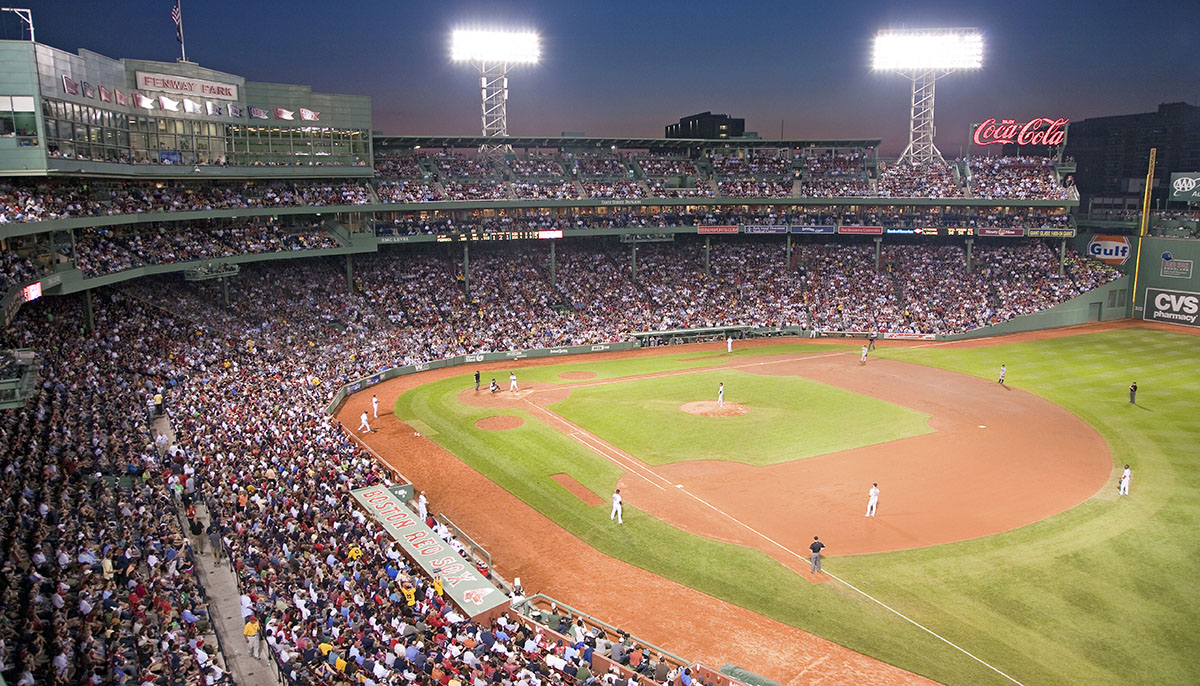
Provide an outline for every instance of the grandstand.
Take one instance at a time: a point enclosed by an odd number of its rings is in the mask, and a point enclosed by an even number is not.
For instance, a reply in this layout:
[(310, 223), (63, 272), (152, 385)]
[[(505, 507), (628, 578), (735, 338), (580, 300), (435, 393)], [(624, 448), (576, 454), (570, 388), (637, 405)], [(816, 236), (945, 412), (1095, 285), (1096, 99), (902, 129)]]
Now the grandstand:
[[(688, 672), (725, 686), (729, 677), (603, 623), (604, 608), (573, 609), (545, 597), (526, 604), (501, 558), (484, 565), (485, 551), (433, 515), (428, 527), (506, 598), (493, 614), (473, 616), (445, 590), (441, 571), (428, 572), (361, 511), (345, 507), (355, 489), (413, 487), (325, 411), (387, 370), (427, 368), (448, 358), (573, 346), (636, 345), (634, 333), (733, 328), (748, 335), (866, 335), (939, 339), (977, 333), (1067, 304), (1124, 278), (1120, 270), (1088, 257), (1076, 239), (1077, 194), (1050, 158), (971, 158), (945, 166), (913, 167), (879, 159), (879, 138), (744, 140), (514, 136), (507, 156), (479, 155), (483, 137), (372, 135), (369, 98), (314, 93), (308, 87), (258, 83), (191, 64), (121, 60), (36, 45), (33, 50), (0, 52), (1, 71), (32, 77), (21, 97), (43, 115), (0, 153), (0, 304), (5, 332), (0, 347), (41, 353), (41, 390), (25, 382), (0, 419), (0, 465), (30, 478), (3, 482), (0, 669), (8, 683), (216, 683), (232, 668), (196, 566), (206, 543), (229, 557), (245, 617), (261, 617), (272, 665), (290, 683), (405, 683), (424, 670), (439, 684), (466, 674), (488, 682), (534, 675), (552, 684), (582, 684), (599, 669), (665, 684)], [(153, 75), (228, 86), (234, 97), (190, 100)], [(480, 643), (505, 657), (474, 657)], [(420, 640), (443, 648), (435, 658)]]

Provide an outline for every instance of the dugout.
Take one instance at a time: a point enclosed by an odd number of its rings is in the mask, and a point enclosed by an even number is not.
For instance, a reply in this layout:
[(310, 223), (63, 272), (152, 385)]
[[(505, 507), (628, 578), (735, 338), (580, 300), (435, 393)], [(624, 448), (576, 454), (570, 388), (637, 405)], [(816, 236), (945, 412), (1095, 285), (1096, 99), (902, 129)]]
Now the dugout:
[(637, 340), (641, 347), (646, 347), (662, 345), (677, 345), (689, 343), (715, 341), (723, 341), (727, 338), (742, 339), (750, 337), (752, 331), (752, 327), (741, 325), (735, 326), (696, 328), (690, 329), (680, 329), (650, 332), (636, 332), (631, 335)]

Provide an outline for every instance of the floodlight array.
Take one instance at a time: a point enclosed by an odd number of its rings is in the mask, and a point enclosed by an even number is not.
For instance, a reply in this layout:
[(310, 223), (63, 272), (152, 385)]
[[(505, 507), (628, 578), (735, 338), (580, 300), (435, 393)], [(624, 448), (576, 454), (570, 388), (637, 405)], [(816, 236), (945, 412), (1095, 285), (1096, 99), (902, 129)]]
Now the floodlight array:
[(451, 49), (451, 56), (453, 61), (499, 62), (511, 64), (536, 63), (540, 57), (540, 45), (539, 36), (533, 32), (519, 32), (459, 29), (452, 32)]
[(895, 71), (933, 69), (957, 70), (982, 68), (983, 36), (976, 29), (936, 29), (932, 30), (882, 30), (875, 36), (872, 69)]

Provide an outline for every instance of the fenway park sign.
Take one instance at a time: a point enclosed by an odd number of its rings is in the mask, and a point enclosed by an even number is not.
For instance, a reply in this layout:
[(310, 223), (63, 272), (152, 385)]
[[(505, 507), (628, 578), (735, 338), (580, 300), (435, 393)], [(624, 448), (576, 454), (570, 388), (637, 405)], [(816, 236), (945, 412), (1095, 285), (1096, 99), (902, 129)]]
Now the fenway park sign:
[(1056, 146), (1062, 144), (1065, 137), (1065, 127), (1070, 120), (1065, 118), (1052, 119), (1044, 117), (1038, 117), (1021, 124), (1012, 119), (1001, 119), (998, 123), (995, 118), (988, 119), (976, 126), (973, 135), (973, 141), (976, 145), (983, 146), (996, 144), (1041, 145)]

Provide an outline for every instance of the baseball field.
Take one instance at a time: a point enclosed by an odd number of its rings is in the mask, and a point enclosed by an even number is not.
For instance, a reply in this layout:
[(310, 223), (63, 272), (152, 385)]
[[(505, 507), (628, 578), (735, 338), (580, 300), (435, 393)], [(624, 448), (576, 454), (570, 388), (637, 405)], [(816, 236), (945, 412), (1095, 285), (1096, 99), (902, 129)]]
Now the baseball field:
[[(683, 655), (714, 663), (733, 662), (782, 683), (920, 683), (925, 678), (951, 684), (1200, 683), (1199, 595), (1192, 590), (1199, 571), (1200, 480), (1193, 467), (1200, 455), (1200, 339), (1186, 333), (1122, 324), (953, 344), (882, 345), (860, 366), (857, 346), (802, 341), (739, 346), (732, 355), (713, 344), (484, 367), (483, 391), (475, 392), (468, 366), (403, 377), (371, 389), (395, 409), (365, 441), (429, 494), (434, 509), (445, 512), (493, 553), (502, 572)], [(807, 545), (816, 534), (828, 545), (824, 576), (808, 574)], [(626, 501), (623, 526), (609, 521), (609, 495), (619, 486)], [(340, 411), (344, 424), (369, 405), (370, 394), (359, 393)], [(1130, 496), (1117, 498), (1117, 477), (1126, 462), (1134, 469)], [(878, 517), (864, 518), (867, 489), (879, 482)], [(1138, 404), (1129, 404), (1127, 386), (1138, 381)], [(516, 372), (521, 390), (508, 392), (509, 369)], [(505, 391), (490, 395), (486, 382), (494, 376)], [(1009, 368), (1006, 386), (995, 381), (1001, 363)], [(715, 407), (721, 382), (725, 407)]]

